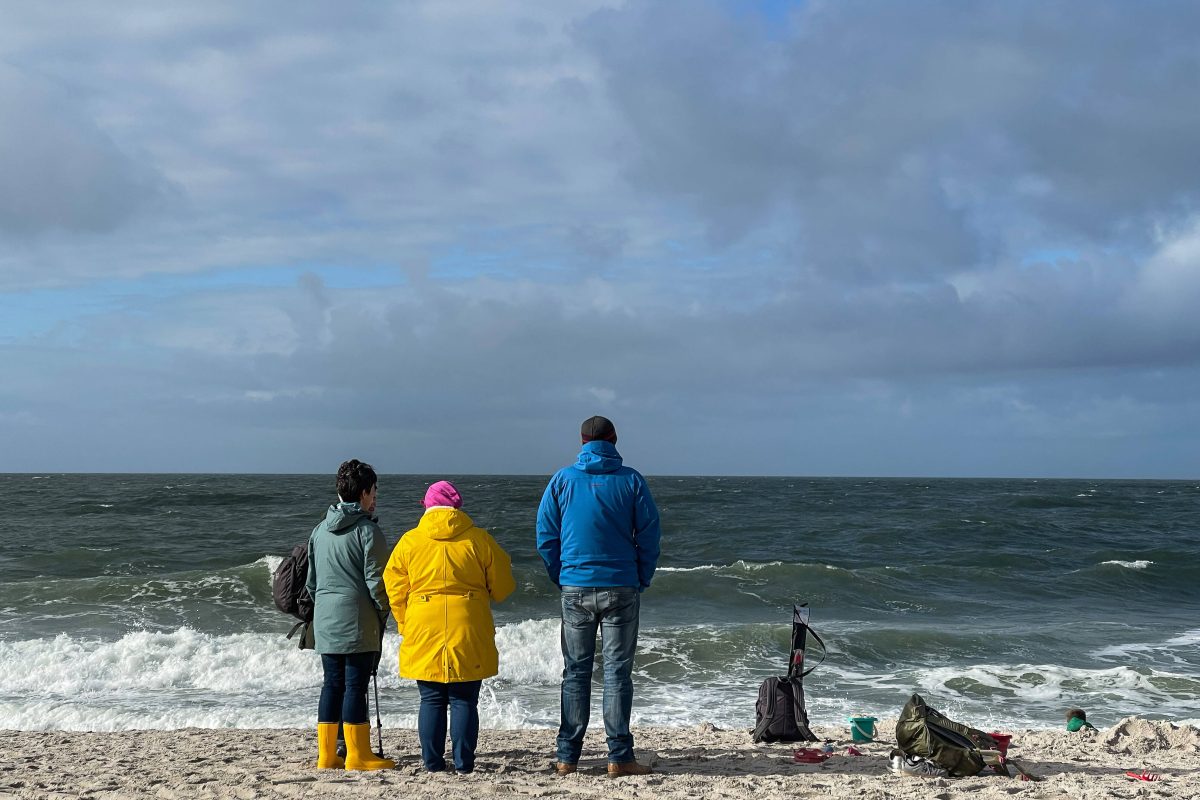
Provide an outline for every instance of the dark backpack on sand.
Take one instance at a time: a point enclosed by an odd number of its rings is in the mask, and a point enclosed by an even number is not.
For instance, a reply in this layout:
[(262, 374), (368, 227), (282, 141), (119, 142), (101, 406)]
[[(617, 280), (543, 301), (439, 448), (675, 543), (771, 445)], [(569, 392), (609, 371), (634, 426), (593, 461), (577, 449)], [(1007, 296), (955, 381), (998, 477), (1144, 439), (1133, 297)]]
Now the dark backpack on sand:
[(755, 709), (757, 724), (753, 734), (753, 742), (779, 742), (816, 741), (817, 737), (810, 730), (806, 712), (802, 681), (798, 678), (782, 677), (772, 677), (763, 681), (759, 688)]
[(288, 640), (300, 632), (299, 649), (313, 649), (311, 626), (314, 616), (314, 603), (306, 587), (309, 560), (308, 555), (307, 542), (294, 546), (290, 555), (286, 556), (272, 575), (272, 596), (277, 609), (299, 620), (287, 635)]
[[(989, 734), (951, 720), (927, 705), (919, 695), (913, 694), (904, 707), (896, 724), (896, 737), (898, 746), (905, 754), (923, 757), (946, 769), (951, 777), (977, 776), (987, 765), (980, 750), (999, 750), (998, 744)], [(1002, 763), (996, 770), (1009, 774)]]
[(808, 604), (793, 607), (793, 623), (791, 641), (791, 654), (787, 676), (766, 678), (759, 687), (756, 705), (756, 726), (753, 732), (753, 742), (777, 742), (816, 741), (817, 737), (810, 730), (805, 705), (802, 678), (820, 665), (820, 661), (811, 667), (804, 668), (806, 638), (809, 632), (822, 648), (821, 662), (826, 657), (825, 645), (818, 635), (808, 627)]

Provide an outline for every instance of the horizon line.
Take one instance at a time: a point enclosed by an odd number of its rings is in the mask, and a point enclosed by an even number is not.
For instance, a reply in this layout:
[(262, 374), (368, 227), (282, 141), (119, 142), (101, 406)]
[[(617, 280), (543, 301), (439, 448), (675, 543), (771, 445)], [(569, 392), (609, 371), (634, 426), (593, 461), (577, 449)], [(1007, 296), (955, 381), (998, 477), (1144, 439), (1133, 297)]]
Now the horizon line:
[[(1040, 481), (1183, 482), (1198, 481), (1200, 477), (1123, 476), (1053, 475), (1030, 476), (1010, 475), (890, 475), (848, 474), (806, 475), (775, 473), (641, 473), (648, 478), (715, 478), (825, 480), (1013, 480)], [(330, 476), (334, 472), (315, 472), (227, 471), (205, 472), (173, 470), (159, 471), (80, 471), (46, 470), (27, 472), (0, 472), (0, 477), (109, 476), (145, 476), (162, 475), (287, 477)], [(436, 472), (377, 472), (378, 476), (428, 478), (435, 476), (509, 478), (549, 478), (555, 471), (544, 473), (509, 473), (440, 471)]]

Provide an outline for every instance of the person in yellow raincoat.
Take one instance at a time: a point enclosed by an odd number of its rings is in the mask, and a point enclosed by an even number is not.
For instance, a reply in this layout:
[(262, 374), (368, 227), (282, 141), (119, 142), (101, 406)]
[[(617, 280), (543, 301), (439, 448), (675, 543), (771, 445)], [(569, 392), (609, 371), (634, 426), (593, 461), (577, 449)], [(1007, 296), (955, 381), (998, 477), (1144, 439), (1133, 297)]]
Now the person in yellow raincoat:
[(498, 655), (490, 603), (503, 601), (515, 588), (510, 558), (487, 531), (478, 528), (462, 508), (462, 497), (449, 481), (439, 481), (430, 486), (424, 498), (425, 511), (417, 527), (405, 533), (394, 548), (383, 575), (393, 615), (402, 638), (399, 654), (400, 677), (417, 680), (421, 701), (417, 727), (424, 765), (429, 772), (443, 772), (447, 766), (444, 753), (447, 728), (447, 707), (451, 713), (449, 729), (455, 768), (460, 774), (473, 771), (479, 724), (478, 699), (482, 680), (498, 673)]

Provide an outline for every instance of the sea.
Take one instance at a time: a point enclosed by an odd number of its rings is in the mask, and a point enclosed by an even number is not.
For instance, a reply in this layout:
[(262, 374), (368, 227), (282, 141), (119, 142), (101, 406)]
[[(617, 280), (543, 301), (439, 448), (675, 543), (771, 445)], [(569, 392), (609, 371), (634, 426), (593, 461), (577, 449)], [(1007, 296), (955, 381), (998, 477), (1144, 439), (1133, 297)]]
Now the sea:
[[(1132, 715), (1196, 724), (1200, 717), (1200, 481), (650, 477), (663, 524), (662, 557), (652, 585), (643, 595), (633, 718), (636, 725), (752, 727), (757, 686), (786, 671), (793, 604), (806, 603), (828, 654), (804, 681), (809, 714), (815, 726), (845, 726), (849, 716), (895, 717), (913, 692), (950, 717), (986, 729), (1058, 727), (1068, 707), (1082, 707), (1098, 726)], [(5, 514), (0, 526), (0, 730), (102, 730), (312, 726), (322, 677), (318, 657), (285, 638), (293, 621), (273, 608), (271, 572), (322, 516), (335, 491), (329, 475), (0, 474)], [(512, 555), (518, 589), (494, 608), (501, 672), (483, 684), (481, 723), (490, 728), (556, 728), (561, 666), (556, 594), (535, 551), (534, 521), (547, 476), (386, 476), (380, 477), (378, 514), (390, 545), (418, 521), (424, 488), (435, 479), (455, 480), (470, 515)], [(378, 708), (385, 727), (414, 727), (419, 703), (415, 683), (397, 677), (398, 636), (387, 633), (378, 680)], [(820, 662), (821, 647), (809, 644), (809, 665)], [(598, 675), (593, 720), (600, 721)]]

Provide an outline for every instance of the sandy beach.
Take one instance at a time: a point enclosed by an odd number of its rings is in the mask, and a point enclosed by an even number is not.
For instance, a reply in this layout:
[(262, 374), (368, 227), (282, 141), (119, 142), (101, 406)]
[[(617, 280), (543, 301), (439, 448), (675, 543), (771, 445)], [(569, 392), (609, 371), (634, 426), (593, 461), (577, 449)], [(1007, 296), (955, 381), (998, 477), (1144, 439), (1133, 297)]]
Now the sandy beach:
[[(1007, 798), (1151, 797), (1192, 798), (1200, 795), (1200, 729), (1129, 718), (1101, 731), (1072, 734), (1062, 730), (1017, 731), (1009, 753), (1042, 781), (1032, 782), (998, 776), (927, 780), (891, 774), (887, 762), (893, 723), (880, 723), (875, 743), (856, 745), (863, 755), (847, 755), (848, 730), (818, 727), (815, 732), (832, 740), (839, 753), (818, 766), (792, 762), (792, 744), (754, 745), (745, 730), (714, 730), (706, 724), (692, 728), (643, 728), (636, 731), (639, 754), (654, 761), (655, 775), (611, 779), (606, 776), (602, 734), (590, 733), (578, 774), (561, 778), (551, 773), (553, 732), (548, 730), (482, 730), (476, 773), (470, 775), (428, 774), (421, 767), (413, 729), (384, 729), (385, 750), (399, 761), (397, 770), (372, 773), (315, 770), (315, 734), (306, 730), (184, 730), (105, 733), (5, 731), (0, 764), (0, 798), (204, 798), (403, 797), (415, 800), (491, 797), (636, 798), (701, 798), (824, 797), (873, 800), (892, 798)], [(1127, 778), (1126, 770), (1159, 772), (1162, 781), (1151, 783)]]

